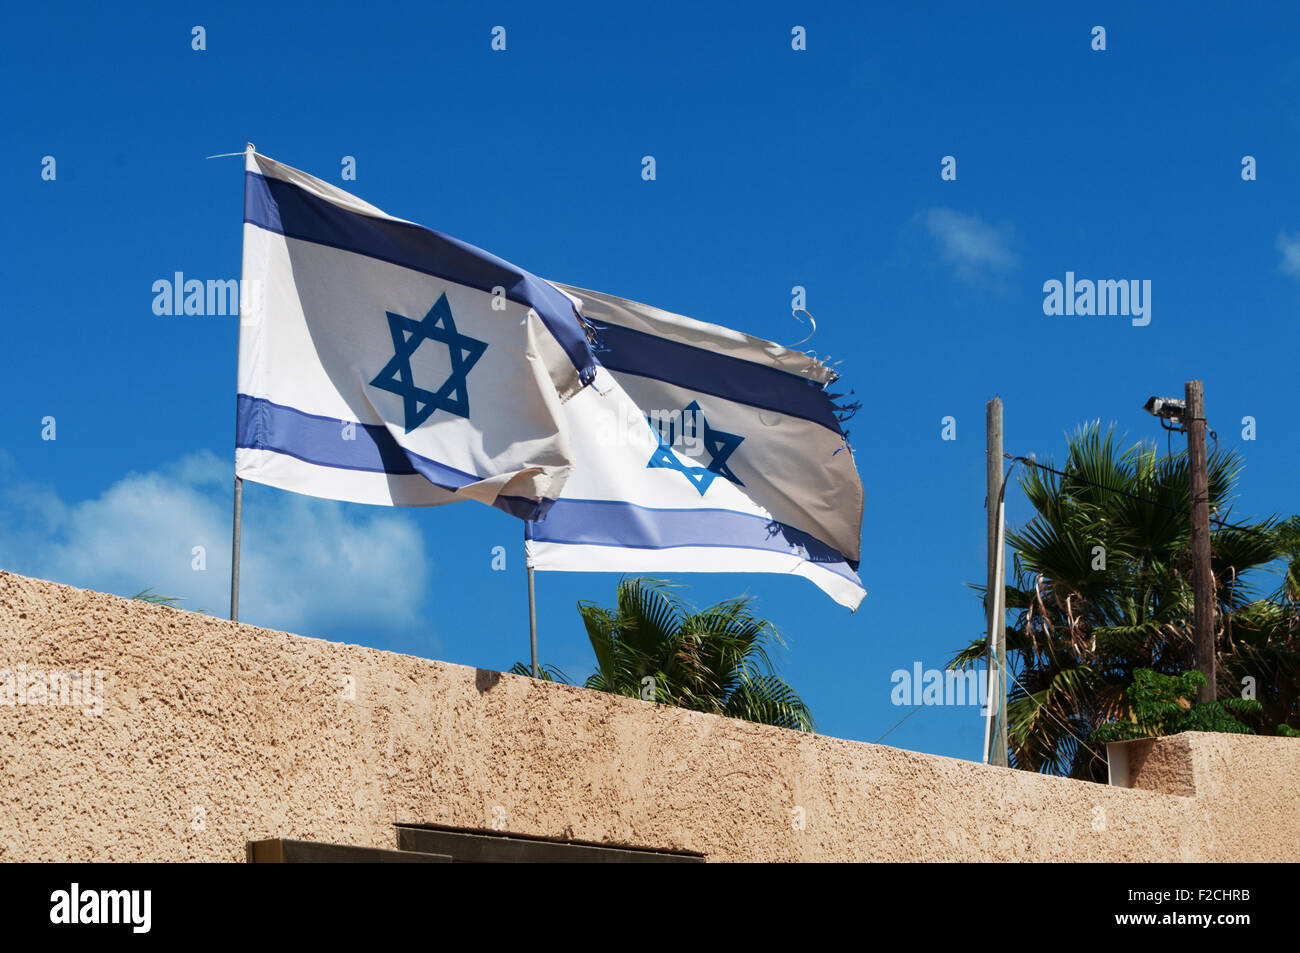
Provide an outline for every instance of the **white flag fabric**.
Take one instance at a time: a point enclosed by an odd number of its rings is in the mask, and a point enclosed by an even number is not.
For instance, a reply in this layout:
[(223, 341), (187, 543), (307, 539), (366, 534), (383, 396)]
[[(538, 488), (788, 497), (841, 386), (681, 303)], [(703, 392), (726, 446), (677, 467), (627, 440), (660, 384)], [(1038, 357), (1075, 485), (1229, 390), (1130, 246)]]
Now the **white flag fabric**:
[(526, 524), (528, 564), (539, 570), (645, 572), (781, 572), (807, 577), (840, 604), (856, 610), (865, 593), (857, 574), (864, 500), (862, 486), (832, 398), (824, 388), (837, 377), (829, 367), (803, 352), (641, 304), (578, 288), (556, 285), (575, 300), (584, 318), (597, 328), (596, 355), (602, 366), (595, 383), (564, 406), (575, 463), (574, 473), (544, 521)]
[(550, 284), (475, 247), (394, 217), (319, 179), (258, 154), (247, 151), (235, 474), (248, 480), (319, 497), (383, 505), (428, 507), (472, 498), (528, 519), (542, 517), (565, 485), (572, 463), (562, 404), (593, 380), (597, 366), (581, 320), (569, 299)]

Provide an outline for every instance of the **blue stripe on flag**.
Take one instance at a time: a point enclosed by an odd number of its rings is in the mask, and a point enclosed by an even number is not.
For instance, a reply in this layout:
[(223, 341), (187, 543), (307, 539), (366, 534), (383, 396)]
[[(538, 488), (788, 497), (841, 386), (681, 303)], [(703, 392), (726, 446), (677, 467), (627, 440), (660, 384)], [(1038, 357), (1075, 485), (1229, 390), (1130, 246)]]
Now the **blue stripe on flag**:
[(672, 509), (652, 508), (621, 501), (559, 499), (543, 522), (526, 524), (526, 537), (540, 542), (652, 549), (676, 547), (710, 547), (752, 549), (799, 556), (861, 586), (856, 573), (858, 564), (804, 531), (765, 517), (719, 509)]
[[(246, 172), (245, 222), (283, 235), (363, 255), (490, 293), (494, 287), (504, 287), (508, 299), (535, 309), (578, 370), (583, 384), (590, 383), (595, 367), (588, 342), (569, 299), (550, 284), (474, 246), (415, 224), (381, 219), (344, 209), (286, 181)], [(816, 422), (843, 436), (831, 401), (820, 384), (794, 374), (620, 326), (606, 324), (598, 334), (603, 348), (597, 360), (610, 370), (639, 375), (755, 407)]]
[[(310, 414), (260, 398), (239, 394), (237, 401), (237, 428), (236, 447), (281, 453), (318, 466), (395, 475), (419, 475), (442, 489), (454, 491), (483, 479), (402, 448), (385, 427)], [(538, 502), (523, 498), (499, 496), (494, 505), (516, 517), (527, 520), (543, 518), (555, 501), (546, 498)], [(355, 439), (342, 440), (342, 426), (351, 422), (355, 428)]]
[(788, 372), (724, 354), (720, 354), (637, 330), (605, 323), (598, 326), (597, 360), (609, 370), (647, 377), (687, 389), (818, 423), (843, 437), (832, 402), (819, 383)]
[(290, 183), (246, 171), (244, 222), (290, 237), (353, 252), (490, 293), (495, 286), (505, 288), (505, 298), (534, 309), (579, 372), (583, 387), (594, 379), (596, 363), (572, 302), (551, 284), (479, 248), (419, 225), (378, 218), (347, 210)]

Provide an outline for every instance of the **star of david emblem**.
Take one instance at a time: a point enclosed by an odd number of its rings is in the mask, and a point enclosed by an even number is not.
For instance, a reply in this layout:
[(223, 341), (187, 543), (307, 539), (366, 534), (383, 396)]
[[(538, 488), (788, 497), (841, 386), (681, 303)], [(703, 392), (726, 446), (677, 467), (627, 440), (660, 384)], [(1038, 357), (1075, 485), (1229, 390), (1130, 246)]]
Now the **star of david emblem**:
[(651, 418), (646, 417), (659, 444), (647, 464), (647, 468), (662, 468), (675, 470), (683, 474), (703, 497), (716, 478), (720, 476), (739, 486), (744, 485), (727, 466), (727, 461), (745, 438), (741, 436), (717, 430), (709, 425), (697, 401), (693, 401), (682, 412), (683, 432), (688, 419), (694, 419), (697, 434), (702, 433), (703, 448), (709, 453), (710, 461), (707, 467), (684, 464), (670, 446), (673, 436), (671, 422), (667, 441), (662, 431)]
[[(369, 385), (400, 396), (403, 401), (405, 433), (411, 433), (439, 409), (460, 417), (469, 419), (470, 409), (466, 377), (489, 345), (458, 332), (444, 292), (421, 321), (390, 312), (386, 314), (395, 352), (393, 357)], [(416, 385), (411, 367), (411, 358), (426, 339), (447, 345), (451, 367), (450, 374), (435, 392)]]

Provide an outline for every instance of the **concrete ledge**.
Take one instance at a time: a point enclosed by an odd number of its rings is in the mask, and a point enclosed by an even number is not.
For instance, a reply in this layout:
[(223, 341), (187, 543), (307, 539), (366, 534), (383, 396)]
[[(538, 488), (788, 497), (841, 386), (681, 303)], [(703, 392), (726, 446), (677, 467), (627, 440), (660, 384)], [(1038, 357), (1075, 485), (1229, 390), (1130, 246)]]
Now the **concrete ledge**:
[(50, 673), (103, 672), (102, 714), (85, 713), (82, 706), (33, 703), (0, 707), (0, 860), (244, 860), (246, 842), (278, 837), (391, 849), (396, 823), (478, 828), (611, 845), (700, 853), (712, 860), (1117, 860), (1140, 861), (1300, 860), (1300, 745), (1290, 739), (1192, 734), (1157, 740), (1137, 759), (1132, 789), (1048, 777), (822, 736), (812, 736), (509, 675), (291, 635), (0, 572), (0, 669), (26, 665), (28, 681), (48, 683)]
[[(1197, 792), (1193, 769), (1192, 746), (1188, 734), (1164, 738), (1111, 743), (1107, 745), (1107, 756), (1111, 764), (1111, 783), (1124, 787), (1144, 789), (1182, 796), (1195, 796)], [(1117, 773), (1122, 774), (1122, 779), (1115, 778)]]
[(413, 850), (384, 849), (281, 839), (249, 841), (246, 847), (246, 861), (250, 863), (452, 863), (452, 857), (448, 854), (439, 854)]

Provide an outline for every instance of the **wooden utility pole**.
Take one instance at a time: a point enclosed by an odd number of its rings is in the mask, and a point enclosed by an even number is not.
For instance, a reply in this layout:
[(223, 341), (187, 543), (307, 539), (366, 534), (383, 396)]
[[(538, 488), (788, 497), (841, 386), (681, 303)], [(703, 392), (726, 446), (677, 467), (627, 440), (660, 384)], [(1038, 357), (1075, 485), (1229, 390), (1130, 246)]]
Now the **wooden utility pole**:
[(986, 760), (992, 765), (1009, 766), (1007, 737), (1006, 702), (1005, 596), (1003, 482), (1003, 409), (1001, 399), (996, 397), (986, 404), (986, 450), (988, 553), (986, 604), (990, 650), (988, 695), (991, 702), (989, 726), (986, 730)]
[(1190, 529), (1193, 564), (1194, 611), (1193, 627), (1195, 655), (1198, 668), (1205, 675), (1207, 683), (1198, 693), (1198, 701), (1214, 701), (1217, 696), (1216, 669), (1216, 651), (1214, 634), (1215, 614), (1215, 597), (1211, 566), (1205, 408), (1202, 381), (1192, 380), (1185, 383), (1186, 418), (1191, 489)]

